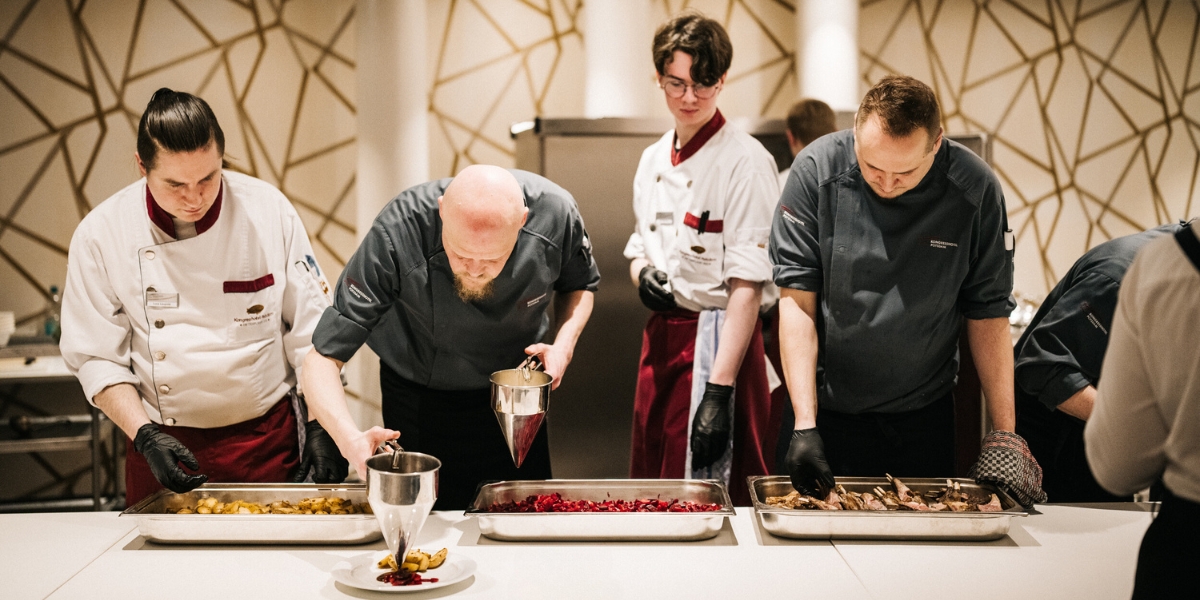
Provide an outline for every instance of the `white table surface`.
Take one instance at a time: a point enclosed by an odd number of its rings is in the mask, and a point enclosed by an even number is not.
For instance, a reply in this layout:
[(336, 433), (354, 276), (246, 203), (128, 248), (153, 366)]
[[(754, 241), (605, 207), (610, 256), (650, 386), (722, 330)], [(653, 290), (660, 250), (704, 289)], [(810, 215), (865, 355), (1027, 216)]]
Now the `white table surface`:
[(788, 598), (803, 597), (835, 599), (956, 597), (977, 598), (1129, 598), (1138, 546), (1151, 517), (1144, 505), (1123, 504), (1102, 509), (1044, 504), (1030, 517), (1013, 519), (1009, 535), (992, 543), (953, 542), (802, 541), (777, 538), (761, 529), (752, 510), (740, 508), (715, 539), (699, 542), (665, 543), (527, 543), (497, 542), (480, 536), (474, 520), (455, 512), (432, 513), (416, 544), (429, 552), (443, 547), (479, 563), (475, 577), (445, 588), (396, 595), (362, 591), (335, 583), (329, 574), (340, 561), (364, 554), (380, 557), (387, 550), (382, 542), (358, 546), (176, 546), (148, 543), (138, 534), (134, 520), (111, 513), (0, 515), (0, 562), (16, 584), (4, 584), (4, 598), (288, 598), (544, 598)]

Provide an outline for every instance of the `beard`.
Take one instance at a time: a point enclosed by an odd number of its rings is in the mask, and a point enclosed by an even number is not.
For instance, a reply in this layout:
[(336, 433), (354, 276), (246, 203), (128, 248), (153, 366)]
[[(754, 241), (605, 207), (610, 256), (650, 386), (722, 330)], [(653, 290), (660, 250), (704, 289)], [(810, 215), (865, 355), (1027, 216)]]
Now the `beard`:
[(477, 288), (468, 288), (465, 281), (459, 274), (454, 274), (454, 284), (456, 293), (461, 300), (468, 303), (485, 301), (491, 298), (494, 292), (494, 279), (491, 279), (481, 286)]

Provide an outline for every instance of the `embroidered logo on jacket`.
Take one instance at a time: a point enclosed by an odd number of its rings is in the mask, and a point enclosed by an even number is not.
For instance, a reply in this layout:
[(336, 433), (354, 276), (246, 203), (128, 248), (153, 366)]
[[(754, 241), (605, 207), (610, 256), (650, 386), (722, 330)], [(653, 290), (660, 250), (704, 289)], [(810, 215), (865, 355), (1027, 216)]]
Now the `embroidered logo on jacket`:
[(246, 309), (247, 314), (255, 315), (260, 313), (264, 310), (264, 306), (260, 304), (256, 304)]
[(929, 239), (930, 247), (935, 248), (942, 249), (957, 248), (958, 244), (956, 243), (937, 239), (930, 237)]
[(360, 289), (360, 284), (349, 277), (345, 277), (344, 282), (350, 294), (362, 301), (368, 303), (374, 303), (373, 299)]

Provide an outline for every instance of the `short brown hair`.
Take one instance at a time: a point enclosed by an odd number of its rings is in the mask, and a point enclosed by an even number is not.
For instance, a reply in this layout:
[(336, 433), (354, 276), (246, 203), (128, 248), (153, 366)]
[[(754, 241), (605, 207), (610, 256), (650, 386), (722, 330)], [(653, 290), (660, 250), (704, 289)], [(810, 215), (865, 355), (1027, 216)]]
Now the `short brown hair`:
[(837, 131), (835, 113), (827, 103), (816, 99), (802, 99), (794, 104), (788, 112), (786, 120), (787, 128), (794, 139), (805, 145), (824, 135)]
[(891, 75), (886, 77), (869, 90), (864, 97), (858, 110), (855, 124), (856, 128), (862, 125), (870, 115), (878, 114), (884, 132), (893, 137), (906, 137), (919, 128), (925, 129), (929, 135), (928, 145), (932, 146), (941, 130), (940, 111), (939, 104), (933, 90), (920, 81), (912, 77)]
[(732, 60), (733, 50), (729, 36), (720, 23), (694, 11), (689, 11), (675, 17), (659, 27), (653, 38), (652, 55), (658, 75), (664, 75), (668, 64), (673, 61), (674, 51), (682, 51), (691, 56), (693, 61), (690, 73), (693, 83), (708, 86), (715, 85), (729, 69)]

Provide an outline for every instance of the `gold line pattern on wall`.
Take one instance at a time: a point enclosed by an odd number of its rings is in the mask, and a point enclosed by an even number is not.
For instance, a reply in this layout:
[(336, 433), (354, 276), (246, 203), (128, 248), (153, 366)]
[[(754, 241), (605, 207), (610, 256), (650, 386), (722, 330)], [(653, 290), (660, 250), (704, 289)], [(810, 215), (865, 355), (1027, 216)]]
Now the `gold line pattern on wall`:
[(1130, 0), (1112, 2), (1026, 1), (881, 0), (861, 2), (860, 44), (864, 85), (870, 86), (889, 73), (907, 74), (932, 84), (942, 103), (945, 123), (950, 133), (987, 132), (993, 139), (994, 167), (1004, 186), (1011, 226), (1018, 236), (1017, 290), (1043, 295), (1083, 252), (1101, 242), (1195, 214), (1200, 187), (1200, 10), (1195, 3)]

